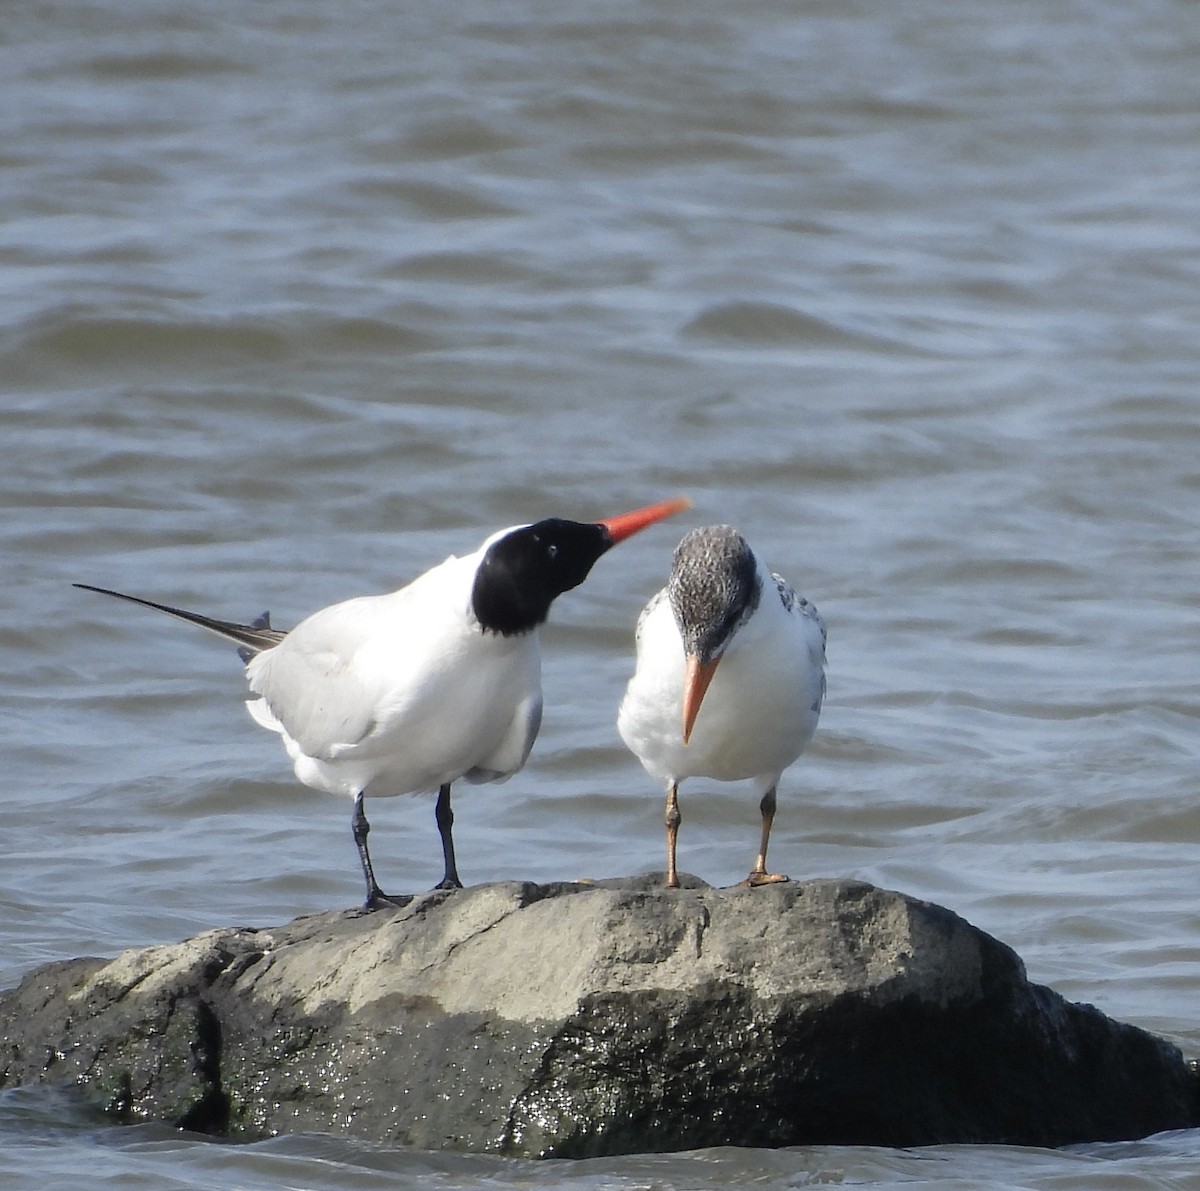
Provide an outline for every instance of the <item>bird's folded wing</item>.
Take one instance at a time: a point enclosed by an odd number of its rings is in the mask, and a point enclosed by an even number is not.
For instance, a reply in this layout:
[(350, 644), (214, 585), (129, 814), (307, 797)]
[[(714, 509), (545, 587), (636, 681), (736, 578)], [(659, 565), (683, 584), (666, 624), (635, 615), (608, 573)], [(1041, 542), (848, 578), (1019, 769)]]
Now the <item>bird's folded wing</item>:
[[(404, 589), (382, 596), (360, 597), (323, 609), (298, 625), (278, 646), (251, 660), (246, 671), (251, 690), (264, 698), (271, 716), (306, 756), (330, 762), (352, 753), (361, 760), (394, 750), (398, 734), (412, 742), (440, 721), (442, 730), (452, 732), (456, 694), (470, 687), (472, 677), (465, 645), (473, 631), (452, 597), (439, 601), (427, 597), (445, 564)], [(267, 720), (252, 710), (261, 723)]]
[(539, 688), (517, 707), (508, 730), (498, 747), (478, 764), (465, 772), (464, 777), (468, 782), (479, 783), (503, 780), (524, 767), (540, 729), (543, 711), (543, 698)]
[[(364, 740), (374, 728), (376, 701), (350, 666), (350, 660), (336, 652), (275, 649), (252, 658), (248, 673), (251, 689), (263, 697), (249, 708), (257, 721), (292, 738), (306, 756), (331, 761), (339, 752)], [(268, 716), (256, 705), (265, 703)]]

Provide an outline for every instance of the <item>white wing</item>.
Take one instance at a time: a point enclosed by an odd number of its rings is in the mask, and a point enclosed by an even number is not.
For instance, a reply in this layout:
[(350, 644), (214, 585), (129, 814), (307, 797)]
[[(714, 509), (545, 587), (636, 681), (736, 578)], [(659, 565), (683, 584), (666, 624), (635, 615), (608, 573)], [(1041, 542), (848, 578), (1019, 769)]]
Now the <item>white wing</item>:
[(322, 610), (300, 624), (279, 645), (253, 658), (247, 668), (250, 688), (263, 698), (249, 707), (258, 722), (282, 734), (303, 780), (329, 787), (396, 794), (432, 788), (463, 776), (480, 782), (506, 776), (523, 766), (536, 736), (541, 716), (540, 655), (537, 634), (508, 638), (481, 632), (468, 607), (475, 559), (451, 559), (396, 593), (347, 601)]
[[(308, 757), (328, 760), (371, 735), (388, 687), (379, 681), (378, 665), (365, 653), (383, 630), (404, 658), (404, 669), (415, 692), (422, 688), (420, 671), (433, 660), (417, 656), (417, 640), (405, 641), (406, 603), (403, 591), (389, 596), (360, 598), (326, 608), (298, 625), (281, 644), (252, 658), (246, 670), (251, 690), (260, 695), (278, 729), (288, 735)], [(266, 722), (261, 710), (254, 712), (256, 720)]]

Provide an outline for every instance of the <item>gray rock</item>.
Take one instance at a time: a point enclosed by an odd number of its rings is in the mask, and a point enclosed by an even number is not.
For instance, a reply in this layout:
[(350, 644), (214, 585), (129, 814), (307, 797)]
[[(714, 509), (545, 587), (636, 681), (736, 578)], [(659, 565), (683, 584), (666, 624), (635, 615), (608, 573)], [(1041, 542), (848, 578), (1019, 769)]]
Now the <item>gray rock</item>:
[(906, 1146), (940, 1142), (1062, 1143), (1129, 1138), (1200, 1123), (1196, 1072), (1169, 1043), (1027, 982), (1022, 963), (1011, 950), (941, 907), (849, 880), (716, 891), (693, 879), (671, 892), (649, 877), (594, 885), (499, 884), (418, 896), (402, 909), (323, 914), (271, 929), (218, 929), (178, 944), (44, 966), (0, 998), (0, 1087), (35, 1082), (76, 1085), (122, 1120), (158, 1118), (212, 1133), (248, 1136), (297, 1131), (329, 1131), (429, 1148), (454, 1147), (516, 1155), (585, 1156), (712, 1146), (854, 1143)]

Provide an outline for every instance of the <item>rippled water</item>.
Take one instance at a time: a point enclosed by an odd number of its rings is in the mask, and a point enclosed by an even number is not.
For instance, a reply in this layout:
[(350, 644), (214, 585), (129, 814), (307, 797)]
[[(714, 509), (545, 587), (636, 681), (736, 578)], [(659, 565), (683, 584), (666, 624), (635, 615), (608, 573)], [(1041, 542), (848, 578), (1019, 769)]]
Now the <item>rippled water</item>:
[[(697, 509), (622, 546), (556, 608), (546, 638), (546, 722), (529, 767), (505, 786), (464, 789), (457, 800), (460, 867), (467, 882), (611, 875), (662, 867), (662, 796), (620, 744), (614, 725), (638, 608), (660, 583), (683, 524), (730, 520), (820, 608), (830, 628), (829, 698), (814, 745), (784, 780), (771, 859), (794, 876), (853, 875), (944, 903), (1017, 948), (1035, 979), (1199, 1051), (1197, 857), (1200, 373), (1200, 29), (1186, 0), (993, 4), (558, 4), (77, 3), (34, 0), (7, 9), (0, 33), (0, 521), (4, 863), (0, 870), (0, 983), (46, 960), (175, 939), (219, 923), (269, 924), (361, 897), (345, 804), (296, 786), (276, 742), (247, 718), (237, 657), (204, 635), (70, 588), (80, 579), (238, 619), (269, 608), (280, 626), (342, 596), (391, 589), (497, 527), (553, 514), (590, 518), (687, 490)], [(735, 1151), (563, 1165), (423, 1154), (309, 1136), (223, 1147), (150, 1127), (114, 1131), (44, 1093), (0, 1097), (0, 1181), (12, 1186), (709, 1188), (825, 1182), (1123, 1188), (1200, 1186), (1197, 1132), (1063, 1153), (1004, 1149)], [(684, 786), (680, 865), (718, 883), (744, 876), (758, 833), (752, 797), (697, 781)], [(377, 801), (372, 842), (384, 886), (423, 889), (441, 875), (430, 801)]]

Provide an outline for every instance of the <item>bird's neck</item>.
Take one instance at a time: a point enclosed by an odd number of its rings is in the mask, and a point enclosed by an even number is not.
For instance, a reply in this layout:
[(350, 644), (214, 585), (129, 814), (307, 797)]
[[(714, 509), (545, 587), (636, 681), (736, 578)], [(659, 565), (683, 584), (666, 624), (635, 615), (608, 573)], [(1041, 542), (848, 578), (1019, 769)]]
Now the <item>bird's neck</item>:
[(470, 604), (473, 614), (482, 631), (506, 637), (518, 637), (534, 633), (547, 618), (551, 601), (542, 592), (525, 588), (513, 581), (513, 576), (506, 569), (481, 566), (476, 573), (472, 589)]

